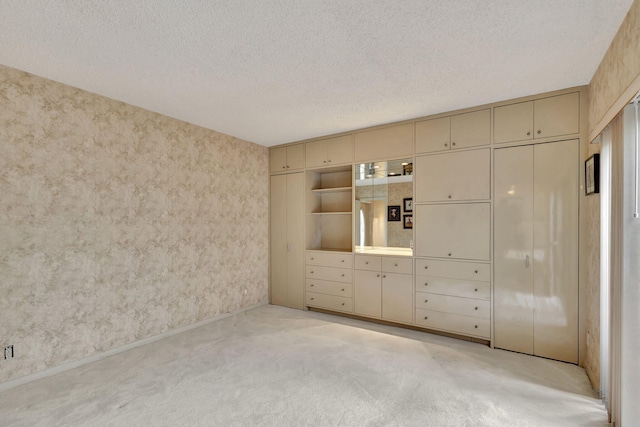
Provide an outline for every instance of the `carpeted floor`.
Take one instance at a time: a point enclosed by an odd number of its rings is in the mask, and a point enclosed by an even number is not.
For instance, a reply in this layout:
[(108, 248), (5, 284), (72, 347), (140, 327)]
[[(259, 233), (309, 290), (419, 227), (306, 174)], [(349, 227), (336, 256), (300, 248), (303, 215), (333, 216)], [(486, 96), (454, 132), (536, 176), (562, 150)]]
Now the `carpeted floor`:
[(606, 426), (606, 414), (582, 369), (572, 365), (489, 348), (483, 345), (439, 336), (312, 312), (305, 312), (273, 306), (264, 306), (112, 357), (0, 393), (0, 425), (5, 426), (332, 426)]

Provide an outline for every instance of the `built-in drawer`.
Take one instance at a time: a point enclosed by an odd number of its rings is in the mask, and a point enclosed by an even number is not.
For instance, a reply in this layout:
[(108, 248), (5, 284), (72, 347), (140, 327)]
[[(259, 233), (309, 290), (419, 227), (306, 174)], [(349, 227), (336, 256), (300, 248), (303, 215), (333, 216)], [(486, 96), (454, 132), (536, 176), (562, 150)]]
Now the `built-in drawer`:
[(353, 283), (353, 270), (345, 268), (337, 268), (317, 266), (311, 265), (306, 265), (306, 279), (315, 279), (329, 281), (349, 283)]
[(415, 304), (416, 308), (431, 310), (462, 315), (487, 319), (490, 319), (490, 301), (474, 299), (427, 293), (420, 292), (416, 292)]
[(405, 274), (412, 274), (413, 266), (413, 258), (384, 257), (382, 259), (382, 271), (385, 272)]
[(351, 298), (353, 293), (353, 288), (351, 283), (336, 282), (326, 281), (314, 279), (306, 279), (306, 291), (324, 294), (340, 296)]
[(353, 269), (353, 258), (352, 254), (348, 253), (325, 252), (313, 251), (306, 251), (306, 265), (312, 265), (345, 268)]
[(360, 270), (377, 271), (381, 271), (382, 265), (382, 257), (378, 256), (366, 255), (355, 255), (355, 269)]
[(477, 281), (425, 276), (416, 276), (415, 290), (418, 292), (424, 292), (477, 299), (490, 300), (490, 283)]
[(448, 261), (424, 259), (416, 259), (416, 276), (420, 275), (460, 279), (480, 281), (490, 281), (490, 264), (485, 263), (467, 262)]
[(353, 313), (353, 299), (349, 298), (332, 295), (323, 294), (312, 292), (306, 292), (305, 300), (307, 306), (323, 308), (325, 309)]
[(418, 309), (417, 307), (415, 315), (415, 324), (419, 326), (441, 330), (460, 334), (473, 336), (490, 339), (490, 320), (486, 319), (430, 310)]

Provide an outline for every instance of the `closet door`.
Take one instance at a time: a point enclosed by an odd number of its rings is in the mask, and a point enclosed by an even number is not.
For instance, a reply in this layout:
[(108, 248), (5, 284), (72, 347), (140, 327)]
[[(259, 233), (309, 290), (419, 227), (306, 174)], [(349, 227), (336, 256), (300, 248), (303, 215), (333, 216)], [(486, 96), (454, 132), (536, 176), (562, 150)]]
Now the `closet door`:
[(304, 173), (296, 173), (296, 174), (272, 176), (270, 188), (270, 226), (271, 246), (270, 251), (271, 281), (271, 304), (303, 309), (304, 264), (303, 231), (304, 208), (303, 204), (304, 196)]
[(494, 274), (495, 331), (494, 342), (495, 347), (526, 353), (533, 354), (534, 334), (533, 322), (534, 314), (532, 248), (533, 248), (533, 146), (527, 146), (495, 150), (494, 255), (495, 259)]
[(536, 145), (534, 149), (534, 180), (535, 184), (534, 199), (534, 287), (533, 291), (535, 300), (534, 323), (534, 354), (545, 357), (578, 364), (578, 213), (579, 163), (578, 140), (554, 143)]

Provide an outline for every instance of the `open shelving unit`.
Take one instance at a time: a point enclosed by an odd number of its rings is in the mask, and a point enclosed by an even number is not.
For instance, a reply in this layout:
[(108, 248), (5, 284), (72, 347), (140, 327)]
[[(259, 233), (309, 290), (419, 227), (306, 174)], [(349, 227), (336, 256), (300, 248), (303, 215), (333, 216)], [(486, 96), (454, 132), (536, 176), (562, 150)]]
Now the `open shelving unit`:
[(306, 171), (306, 208), (307, 217), (306, 225), (307, 249), (334, 251), (352, 251), (353, 178), (351, 165)]

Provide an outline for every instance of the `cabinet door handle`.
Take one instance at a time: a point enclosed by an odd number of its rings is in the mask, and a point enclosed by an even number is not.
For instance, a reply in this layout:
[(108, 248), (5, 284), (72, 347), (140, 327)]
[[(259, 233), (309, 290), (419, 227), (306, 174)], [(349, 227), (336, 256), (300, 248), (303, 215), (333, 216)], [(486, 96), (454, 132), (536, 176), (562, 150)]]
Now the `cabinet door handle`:
[(448, 195), (448, 198), (451, 199), (452, 197), (452, 195)]
[(424, 285), (424, 286), (428, 286), (428, 282), (427, 281)]
[(428, 318), (428, 316), (425, 316), (424, 319), (427, 320)]
[(346, 305), (344, 304), (346, 303), (342, 303), (342, 306)]
[(379, 274), (375, 277), (380, 277), (380, 274)]
[(454, 142), (452, 142), (452, 146), (456, 146), (456, 143)]
[(448, 144), (446, 143), (443, 145), (446, 147), (448, 147)]
[(425, 303), (428, 303), (428, 299), (425, 299)]
[(478, 274), (478, 270), (475, 270), (475, 274)]
[(452, 256), (452, 253), (448, 253), (448, 256)]
[(383, 278), (386, 278), (386, 275), (383, 275)]
[(394, 266), (397, 267), (398, 265), (399, 264), (395, 263)]
[(287, 166), (282, 166), (283, 169), (287, 168), (285, 167)]
[(531, 135), (531, 132), (529, 131), (527, 131), (526, 135), (529, 136)]
[(529, 255), (526, 255), (525, 258), (525, 267), (528, 268), (529, 266)]
[(312, 287), (314, 287), (314, 284), (309, 285)]
[(478, 309), (478, 307), (475, 307), (476, 312)]
[(476, 330), (478, 327), (478, 325), (475, 325)]
[[(343, 292), (346, 290), (343, 288), (340, 290)], [(476, 307), (476, 309), (477, 309), (477, 308)]]
[(310, 271), (310, 274), (314, 274), (314, 271)]
[(342, 274), (341, 273), (341, 277), (344, 277), (346, 275)]
[(345, 261), (346, 260), (342, 259), (341, 262), (344, 263)]
[(424, 269), (428, 269), (428, 266), (426, 265), (425, 264)]
[(328, 163), (331, 163), (331, 160), (329, 158)]
[(540, 129), (537, 131), (538, 136), (539, 135), (542, 133)]
[(478, 292), (478, 289), (476, 288), (473, 290), (476, 292)]
[(313, 297), (309, 300), (313, 301), (315, 299)]

